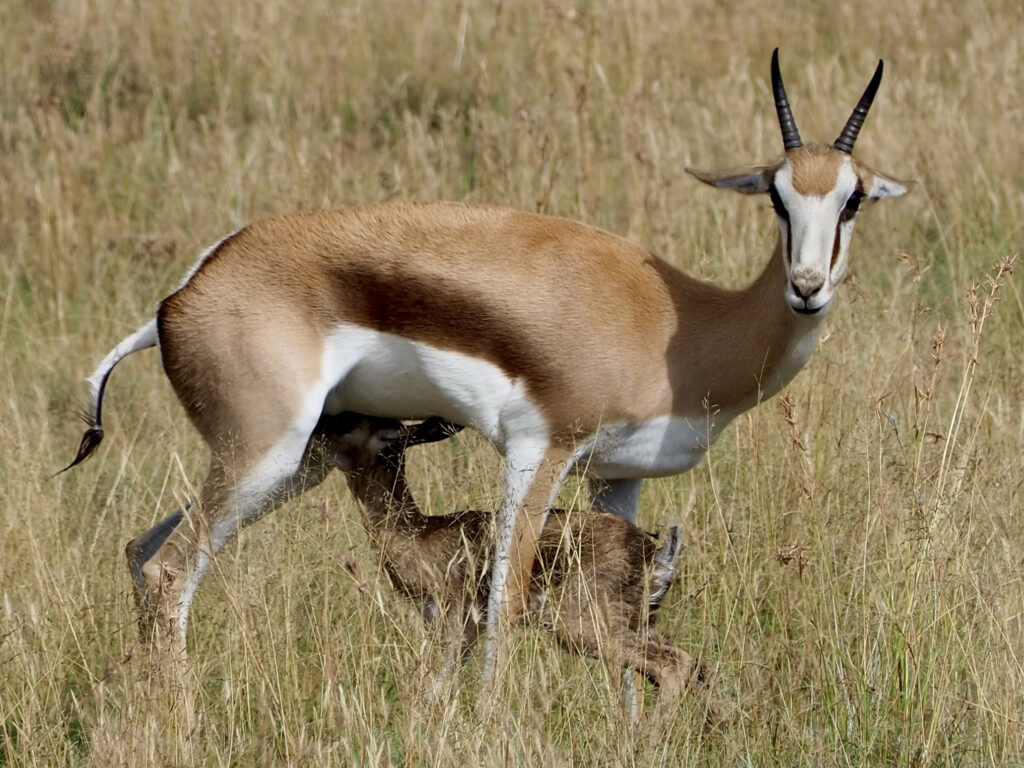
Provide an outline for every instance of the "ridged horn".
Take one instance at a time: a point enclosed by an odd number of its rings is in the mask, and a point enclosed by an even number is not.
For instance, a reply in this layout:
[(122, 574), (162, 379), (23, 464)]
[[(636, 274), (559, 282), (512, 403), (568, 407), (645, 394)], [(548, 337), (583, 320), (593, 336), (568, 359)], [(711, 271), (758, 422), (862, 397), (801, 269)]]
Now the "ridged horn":
[(854, 144), (871, 106), (879, 86), (883, 71), (883, 61), (879, 60), (875, 73), (840, 135), (833, 144), (836, 149), (847, 154), (851, 154)]
[(772, 88), (777, 112), (785, 149), (788, 152), (800, 148), (802, 143), (788, 100), (779, 67), (778, 58), (778, 47), (773, 52), (771, 62), (771, 72)]

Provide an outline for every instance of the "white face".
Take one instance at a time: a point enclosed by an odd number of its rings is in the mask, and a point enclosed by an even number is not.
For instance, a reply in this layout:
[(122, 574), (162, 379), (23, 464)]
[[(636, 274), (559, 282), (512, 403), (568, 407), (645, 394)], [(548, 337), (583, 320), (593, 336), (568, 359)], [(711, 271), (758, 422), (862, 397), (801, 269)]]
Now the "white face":
[(835, 183), (826, 191), (802, 192), (794, 186), (792, 163), (787, 157), (777, 169), (769, 191), (777, 216), (788, 280), (785, 290), (785, 299), (792, 309), (798, 313), (812, 315), (827, 309), (847, 271), (849, 246), (859, 208), (866, 196), (859, 178), (847, 156), (838, 159)]
[(703, 182), (719, 188), (729, 189), (745, 194), (768, 194), (776, 212), (787, 279), (783, 298), (795, 312), (805, 315), (817, 315), (827, 310), (848, 269), (848, 252), (856, 218), (863, 202), (902, 196), (913, 186), (913, 182), (902, 182), (870, 169), (843, 152), (820, 144), (789, 152), (778, 164), (718, 172), (687, 171)]

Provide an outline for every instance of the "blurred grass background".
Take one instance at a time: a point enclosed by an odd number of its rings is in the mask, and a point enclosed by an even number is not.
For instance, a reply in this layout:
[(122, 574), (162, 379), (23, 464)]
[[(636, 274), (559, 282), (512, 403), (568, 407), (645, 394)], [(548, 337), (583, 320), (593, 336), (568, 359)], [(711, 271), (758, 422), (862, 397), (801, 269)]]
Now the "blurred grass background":
[[(1020, 248), (1024, 207), (1023, 6), (1010, 0), (864, 2), (442, 2), (14, 0), (0, 9), (0, 765), (477, 764), (967, 765), (1019, 763), (1024, 755), (1022, 456), (1022, 304), (1020, 276), (998, 270)], [(699, 469), (645, 486), (640, 521), (649, 528), (679, 518), (687, 534), (681, 578), (660, 618), (669, 637), (716, 662), (733, 718), (708, 734), (686, 706), (666, 741), (652, 745), (633, 740), (618, 706), (617, 673), (559, 652), (545, 635), (517, 632), (516, 676), (501, 693), (502, 729), (477, 722), (478, 659), (460, 675), (460, 693), (428, 711), (422, 704), (423, 679), (440, 654), (418, 620), (382, 583), (342, 480), (334, 479), (245, 532), (203, 584), (189, 633), (201, 718), (191, 730), (145, 691), (122, 552), (124, 543), (190, 497), (207, 459), (150, 351), (124, 362), (107, 389), (104, 448), (92, 462), (54, 480), (80, 439), (81, 381), (114, 343), (148, 317), (205, 246), (256, 216), (395, 198), (478, 200), (579, 219), (635, 239), (690, 273), (732, 286), (750, 281), (768, 257), (776, 233), (768, 202), (706, 190), (682, 171), (769, 161), (782, 150), (768, 85), (768, 58), (775, 45), (804, 140), (834, 140), (881, 56), (887, 75), (857, 146), (857, 156), (880, 171), (922, 182), (909, 197), (865, 212), (854, 240), (851, 270), (814, 359), (783, 396), (736, 420)], [(498, 459), (478, 438), (463, 436), (410, 455), (417, 494), (431, 510), (496, 503)]]

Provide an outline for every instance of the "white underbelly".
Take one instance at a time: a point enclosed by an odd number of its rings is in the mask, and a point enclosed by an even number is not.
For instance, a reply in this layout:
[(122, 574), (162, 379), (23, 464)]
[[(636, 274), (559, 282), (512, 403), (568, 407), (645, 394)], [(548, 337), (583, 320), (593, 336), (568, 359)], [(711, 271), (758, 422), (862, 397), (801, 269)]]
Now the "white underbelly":
[(524, 381), (513, 379), (495, 365), (484, 360), (394, 335), (357, 327), (343, 327), (331, 334), (325, 344), (323, 376), (332, 385), (324, 403), (324, 413), (351, 411), (376, 416), (410, 419), (438, 416), (479, 430), (501, 450), (510, 434), (527, 439), (547, 438), (547, 425), (536, 405), (529, 399)]
[[(541, 447), (549, 441), (549, 427), (537, 404), (532, 401), (523, 380), (512, 378), (497, 366), (482, 359), (397, 336), (354, 326), (343, 327), (330, 334), (325, 343), (322, 374), (327, 391), (322, 410), (330, 415), (349, 410), (373, 416), (412, 419), (436, 416), (477, 429), (504, 454), (510, 440)], [(686, 472), (697, 464), (734, 414), (717, 413), (713, 418), (660, 417), (645, 422), (611, 423), (581, 442), (574, 461), (577, 469), (609, 480), (665, 476)]]

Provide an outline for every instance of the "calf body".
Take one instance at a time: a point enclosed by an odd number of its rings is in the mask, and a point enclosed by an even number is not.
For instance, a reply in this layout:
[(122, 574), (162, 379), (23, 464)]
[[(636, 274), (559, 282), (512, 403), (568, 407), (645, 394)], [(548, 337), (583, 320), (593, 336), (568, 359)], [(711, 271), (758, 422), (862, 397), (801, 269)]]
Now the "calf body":
[[(678, 706), (681, 695), (696, 672), (702, 676), (694, 657), (654, 633), (653, 622), (662, 600), (673, 581), (681, 542), (678, 523), (667, 526), (661, 542), (656, 542), (636, 526), (611, 513), (551, 510), (538, 542), (537, 555), (529, 585), (526, 617), (550, 629), (567, 650), (605, 660), (609, 666), (639, 672), (657, 685), (657, 695), (649, 716), (649, 728), (659, 732)], [(424, 616), (440, 623), (446, 642), (445, 672), (462, 658), (476, 640), (489, 591), (488, 567), (492, 545), (493, 514), (479, 510), (425, 517), (418, 508), (406, 481), (404, 451), (407, 446), (448, 436), (446, 424), (434, 418), (409, 429), (393, 420), (341, 414), (321, 420), (313, 440), (325, 461), (343, 469), (350, 488), (361, 504), (365, 526), (382, 565), (397, 590), (421, 606)]]

